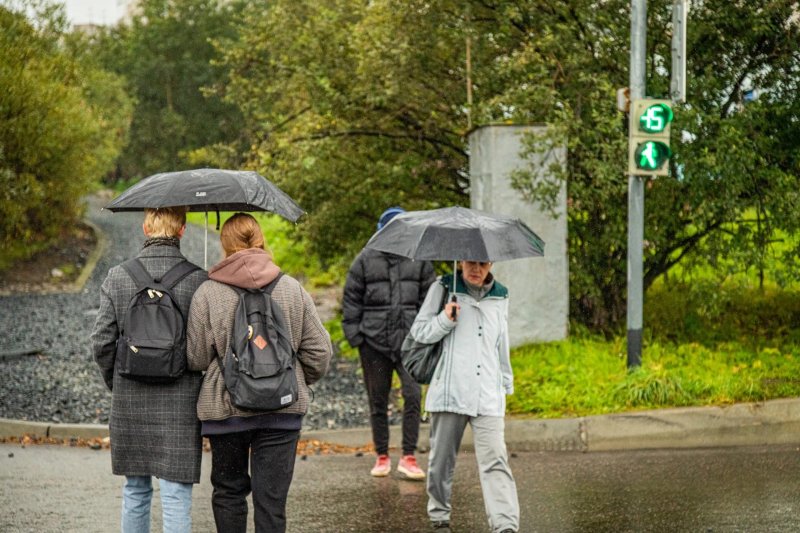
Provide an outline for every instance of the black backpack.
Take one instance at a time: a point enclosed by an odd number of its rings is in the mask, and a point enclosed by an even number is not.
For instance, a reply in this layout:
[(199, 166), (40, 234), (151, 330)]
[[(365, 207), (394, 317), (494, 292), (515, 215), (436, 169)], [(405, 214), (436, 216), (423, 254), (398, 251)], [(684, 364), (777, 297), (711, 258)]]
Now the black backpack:
[(186, 367), (186, 320), (172, 292), (173, 286), (200, 267), (184, 260), (175, 265), (159, 279), (153, 278), (138, 259), (134, 258), (121, 264), (136, 284), (136, 291), (127, 308), (124, 329), (118, 341), (115, 366), (122, 377), (146, 383), (168, 383), (176, 380), (183, 375)]
[(228, 350), (220, 367), (232, 404), (242, 409), (265, 411), (283, 409), (298, 400), (298, 385), (295, 373), (296, 358), (282, 311), (270, 296), (282, 273), (274, 280), (261, 289), (244, 289), (231, 286), (239, 295)]

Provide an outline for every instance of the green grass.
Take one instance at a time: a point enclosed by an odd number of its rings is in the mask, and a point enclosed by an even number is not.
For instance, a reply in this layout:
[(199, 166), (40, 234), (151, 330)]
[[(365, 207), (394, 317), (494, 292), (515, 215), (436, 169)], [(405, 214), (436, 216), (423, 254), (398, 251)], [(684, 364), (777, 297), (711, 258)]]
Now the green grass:
[(340, 355), (346, 359), (353, 360), (357, 360), (358, 356), (358, 350), (350, 346), (344, 335), (342, 327), (342, 320), (341, 313), (334, 318), (328, 321), (324, 324), (330, 335), (332, 343)]
[(800, 291), (748, 288), (735, 284), (672, 284), (657, 284), (649, 291), (645, 300), (645, 335), (641, 367), (631, 373), (626, 370), (626, 340), (622, 336), (609, 340), (580, 331), (561, 342), (526, 346), (512, 351), (512, 364), (515, 370), (516, 394), (509, 399), (509, 412), (544, 417), (579, 416), (644, 409), (685, 406), (719, 405), (800, 396)]
[(512, 352), (516, 391), (508, 400), (509, 412), (548, 418), (582, 416), (636, 410), (683, 406), (722, 405), (738, 402), (748, 402), (800, 395), (800, 346), (793, 344), (782, 349), (770, 347), (757, 348), (737, 342), (722, 343), (712, 348), (696, 343), (649, 342), (644, 346), (642, 367), (632, 372), (626, 370), (625, 342), (623, 338), (608, 340), (587, 336), (578, 336), (559, 342), (524, 346)]

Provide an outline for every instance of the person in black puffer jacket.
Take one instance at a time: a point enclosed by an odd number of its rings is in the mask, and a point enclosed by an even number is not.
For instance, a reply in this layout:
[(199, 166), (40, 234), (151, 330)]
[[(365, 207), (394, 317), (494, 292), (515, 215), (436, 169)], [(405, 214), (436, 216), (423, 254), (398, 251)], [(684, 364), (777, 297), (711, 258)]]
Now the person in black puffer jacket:
[[(391, 461), (388, 455), (389, 439), (388, 404), (393, 372), (397, 372), (401, 381), (403, 398), (402, 449), (403, 455), (398, 464), (397, 471), (408, 479), (423, 480), (426, 474), (417, 465), (415, 457), (420, 425), (420, 387), (402, 366), (400, 359), (401, 345), (411, 326), (431, 284), (435, 281), (435, 272), (430, 262), (412, 260), (399, 256), (365, 248), (358, 255), (349, 269), (343, 295), (343, 331), (350, 345), (358, 348), (370, 405), (370, 419), (377, 458), (370, 474), (377, 477), (387, 476), (391, 470)], [(393, 207), (386, 210), (379, 218), (378, 231), (398, 214), (404, 212), (403, 208)]]

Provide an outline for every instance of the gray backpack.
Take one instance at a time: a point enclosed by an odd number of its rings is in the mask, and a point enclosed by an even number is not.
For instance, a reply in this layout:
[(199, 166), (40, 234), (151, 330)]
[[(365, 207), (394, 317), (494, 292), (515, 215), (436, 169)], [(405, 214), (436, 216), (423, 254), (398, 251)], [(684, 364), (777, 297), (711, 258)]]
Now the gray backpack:
[(136, 285), (136, 291), (127, 308), (124, 328), (118, 340), (115, 365), (120, 376), (145, 383), (168, 383), (176, 380), (183, 375), (186, 367), (186, 320), (172, 292), (175, 285), (199, 267), (185, 260), (180, 261), (158, 279), (153, 278), (138, 259), (134, 258), (121, 264)]
[(298, 400), (298, 385), (295, 373), (296, 355), (292, 348), (289, 334), (282, 311), (270, 296), (282, 274), (261, 289), (244, 289), (231, 286), (239, 294), (229, 346), (220, 368), (233, 405), (243, 409), (265, 411), (283, 409)]

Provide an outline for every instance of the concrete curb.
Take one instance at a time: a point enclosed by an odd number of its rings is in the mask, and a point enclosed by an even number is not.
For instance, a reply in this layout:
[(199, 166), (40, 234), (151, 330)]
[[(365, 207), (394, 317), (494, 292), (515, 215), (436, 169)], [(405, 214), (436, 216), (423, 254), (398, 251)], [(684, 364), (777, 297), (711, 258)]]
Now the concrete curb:
[(108, 437), (109, 433), (108, 426), (97, 424), (53, 424), (41, 422), (8, 419), (4, 418), (0, 418), (0, 438), (17, 437), (21, 437), (26, 434), (31, 436), (57, 438), (63, 439), (76, 438), (87, 439)]
[[(537, 451), (541, 452), (570, 451), (588, 452), (643, 449), (689, 448), (792, 444), (800, 442), (800, 397), (755, 403), (744, 403), (721, 407), (691, 407), (602, 415), (570, 419), (536, 419), (506, 418), (506, 440), (508, 448), (513, 451)], [(13, 420), (0, 418), (0, 437), (18, 437), (25, 434), (66, 439), (73, 437), (87, 439), (108, 436), (108, 426), (91, 424), (54, 424)], [(369, 428), (303, 431), (301, 438), (351, 447), (359, 447), (371, 444), (371, 432)], [(429, 449), (429, 427), (424, 423), (420, 431), (419, 448), (423, 451)], [(401, 431), (398, 425), (391, 428), (390, 446), (399, 448)], [(463, 450), (473, 450), (472, 434), (468, 425), (462, 445)]]
[(589, 451), (659, 448), (691, 448), (748, 445), (768, 445), (800, 443), (800, 399), (783, 399), (757, 403), (735, 404), (723, 407), (683, 408), (585, 418)]
[(108, 246), (108, 239), (105, 233), (95, 224), (87, 219), (84, 219), (83, 222), (93, 229), (97, 240), (94, 250), (91, 253), (79, 276), (72, 285), (70, 292), (78, 292), (82, 291), (86, 283), (93, 272), (98, 262), (105, 252)]

